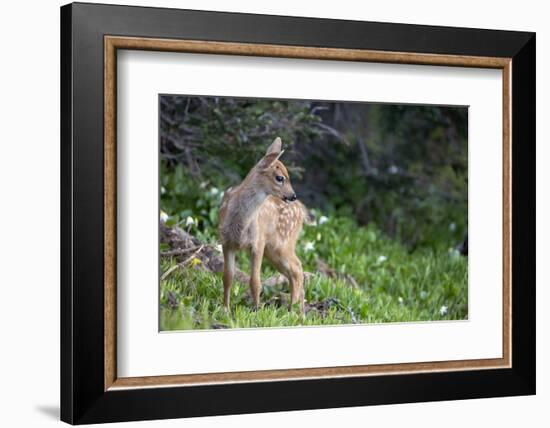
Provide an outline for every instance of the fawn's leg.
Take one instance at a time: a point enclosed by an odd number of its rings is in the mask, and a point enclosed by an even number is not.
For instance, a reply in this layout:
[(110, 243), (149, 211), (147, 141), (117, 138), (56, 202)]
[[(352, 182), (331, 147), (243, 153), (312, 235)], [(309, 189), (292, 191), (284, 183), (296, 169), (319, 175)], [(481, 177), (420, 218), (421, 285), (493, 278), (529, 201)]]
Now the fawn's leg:
[(302, 267), (301, 263), (299, 259), (296, 255), (292, 255), (294, 256), (289, 260), (289, 267), (288, 278), (290, 286), (291, 299), (290, 306), (291, 308), (295, 303), (299, 302), (300, 307), (300, 311), (303, 315), (304, 311), (304, 276)]
[(260, 302), (260, 295), (262, 287), (261, 280), (261, 268), (264, 251), (264, 245), (260, 243), (256, 246), (258, 247), (251, 250), (251, 266), (250, 285), (251, 293), (254, 301), (255, 309), (259, 308)]
[(230, 250), (224, 247), (223, 249), (224, 261), (223, 281), (224, 291), (224, 305), (227, 311), (229, 310), (230, 298), (230, 294), (231, 288), (235, 267), (235, 251)]

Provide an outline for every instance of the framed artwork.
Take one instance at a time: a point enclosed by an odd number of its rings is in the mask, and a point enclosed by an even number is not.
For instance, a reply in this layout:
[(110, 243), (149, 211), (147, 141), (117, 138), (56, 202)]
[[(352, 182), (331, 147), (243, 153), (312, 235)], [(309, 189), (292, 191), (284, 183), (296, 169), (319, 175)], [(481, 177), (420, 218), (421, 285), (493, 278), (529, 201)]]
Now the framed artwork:
[(61, 420), (75, 424), (535, 394), (535, 35), (531, 33), (75, 3), (61, 7), (61, 246)]

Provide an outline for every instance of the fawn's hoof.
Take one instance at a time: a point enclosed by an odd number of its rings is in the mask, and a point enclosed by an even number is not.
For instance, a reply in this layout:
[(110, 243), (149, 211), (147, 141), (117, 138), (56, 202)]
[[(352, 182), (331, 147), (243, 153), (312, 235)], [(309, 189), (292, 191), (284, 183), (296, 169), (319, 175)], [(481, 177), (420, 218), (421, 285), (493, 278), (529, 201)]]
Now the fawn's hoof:
[(252, 304), (251, 311), (253, 312), (257, 312), (260, 308), (261, 310), (262, 305), (260, 304), (255, 305), (257, 304), (253, 305)]

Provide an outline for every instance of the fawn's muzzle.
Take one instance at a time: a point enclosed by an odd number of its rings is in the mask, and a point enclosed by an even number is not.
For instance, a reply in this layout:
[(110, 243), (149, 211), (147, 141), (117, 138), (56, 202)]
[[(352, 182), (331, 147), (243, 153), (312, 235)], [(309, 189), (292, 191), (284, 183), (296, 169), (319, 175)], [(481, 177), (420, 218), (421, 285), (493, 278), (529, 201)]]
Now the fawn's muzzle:
[(291, 202), (297, 200), (297, 197), (295, 193), (289, 196), (286, 196), (282, 199), (287, 202)]

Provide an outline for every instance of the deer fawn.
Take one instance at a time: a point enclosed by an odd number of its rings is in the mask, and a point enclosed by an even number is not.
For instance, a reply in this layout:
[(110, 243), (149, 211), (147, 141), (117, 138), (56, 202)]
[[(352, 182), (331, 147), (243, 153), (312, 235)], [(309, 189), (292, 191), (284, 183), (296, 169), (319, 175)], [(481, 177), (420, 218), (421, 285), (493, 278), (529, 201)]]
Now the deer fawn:
[(269, 147), (265, 155), (250, 171), (244, 180), (236, 187), (227, 189), (222, 200), (220, 211), (219, 233), (224, 257), (223, 283), (224, 287), (224, 307), (229, 310), (230, 293), (235, 267), (235, 255), (238, 250), (249, 250), (251, 258), (250, 288), (256, 309), (260, 303), (260, 295), (262, 286), (260, 277), (262, 260), (265, 255), (275, 268), (288, 279), (290, 286), (291, 306), (298, 302), (302, 313), (304, 309), (304, 277), (301, 263), (295, 252), (296, 242), (302, 227), (305, 215), (305, 207), (299, 202), (291, 185), (287, 169), (279, 159), (283, 153), (281, 140), (278, 136)]

